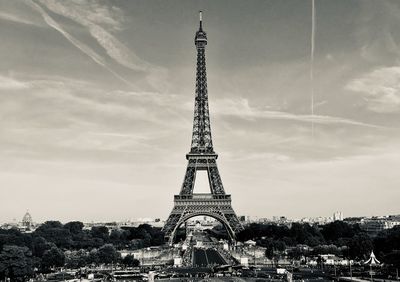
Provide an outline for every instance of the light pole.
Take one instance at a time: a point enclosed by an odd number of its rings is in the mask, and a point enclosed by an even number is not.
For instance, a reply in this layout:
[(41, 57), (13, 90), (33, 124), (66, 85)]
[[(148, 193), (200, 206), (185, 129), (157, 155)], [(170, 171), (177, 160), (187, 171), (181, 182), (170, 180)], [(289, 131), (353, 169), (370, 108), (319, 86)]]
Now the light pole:
[(372, 264), (370, 264), (370, 272), (371, 282), (373, 282), (373, 275), (372, 268)]
[(334, 270), (335, 279), (336, 281), (337, 277), (336, 265), (334, 261)]
[(254, 262), (254, 266), (256, 266), (256, 251), (255, 246), (253, 246), (254, 250), (253, 248)]
[(349, 260), (350, 276), (351, 280), (353, 280), (352, 273), (351, 260)]

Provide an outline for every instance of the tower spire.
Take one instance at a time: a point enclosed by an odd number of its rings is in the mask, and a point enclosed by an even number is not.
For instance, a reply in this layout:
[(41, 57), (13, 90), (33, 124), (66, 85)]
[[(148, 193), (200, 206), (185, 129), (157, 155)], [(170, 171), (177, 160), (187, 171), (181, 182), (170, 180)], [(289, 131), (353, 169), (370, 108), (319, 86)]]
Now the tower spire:
[(199, 30), (202, 31), (202, 12), (200, 9), (199, 14), (199, 22), (200, 20)]

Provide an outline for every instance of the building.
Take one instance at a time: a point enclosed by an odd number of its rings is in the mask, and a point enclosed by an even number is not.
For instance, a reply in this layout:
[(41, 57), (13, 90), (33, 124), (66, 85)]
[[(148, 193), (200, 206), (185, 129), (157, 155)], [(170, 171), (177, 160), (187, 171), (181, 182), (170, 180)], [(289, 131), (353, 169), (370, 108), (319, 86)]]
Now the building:
[(319, 255), (323, 264), (328, 265), (340, 265), (344, 266), (345, 265), (349, 265), (350, 261), (346, 259), (344, 259), (332, 254), (326, 254), (322, 255)]
[(26, 232), (28, 233), (34, 231), (35, 227), (35, 225), (33, 222), (31, 214), (27, 211), (23, 217), (21, 222), (18, 224), (17, 228), (22, 232)]
[(343, 221), (343, 213), (339, 211), (338, 211), (334, 213), (333, 216), (333, 221)]
[(333, 221), (331, 219), (330, 217), (323, 217), (319, 216), (321, 217), (308, 217), (302, 218), (299, 222), (303, 223), (307, 223), (311, 225), (317, 224), (318, 225), (324, 225)]
[(27, 211), (24, 216), (22, 220), (22, 226), (26, 228), (27, 229), (29, 229), (33, 227), (33, 222), (32, 217), (28, 211)]
[(366, 218), (361, 220), (360, 227), (367, 232), (370, 236), (375, 236), (380, 232), (384, 230), (390, 229), (396, 226), (400, 225), (400, 218), (396, 216), (386, 216), (384, 217), (378, 217)]
[(187, 230), (188, 233), (195, 230), (200, 230), (202, 231), (207, 229), (211, 229), (216, 226), (220, 224), (220, 222), (212, 218), (206, 217), (201, 218), (197, 218), (195, 217), (186, 221), (185, 226)]
[(365, 217), (348, 217), (344, 219), (344, 223), (345, 222), (348, 224), (352, 225), (357, 224), (361, 224), (362, 220), (364, 220)]

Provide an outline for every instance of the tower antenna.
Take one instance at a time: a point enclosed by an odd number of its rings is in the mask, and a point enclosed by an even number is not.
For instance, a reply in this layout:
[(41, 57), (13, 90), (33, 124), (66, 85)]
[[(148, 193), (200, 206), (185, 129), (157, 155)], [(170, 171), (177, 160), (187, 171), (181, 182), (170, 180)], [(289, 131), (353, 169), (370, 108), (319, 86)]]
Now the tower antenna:
[(199, 18), (200, 26), (200, 30), (202, 30), (202, 12), (200, 9), (199, 14)]

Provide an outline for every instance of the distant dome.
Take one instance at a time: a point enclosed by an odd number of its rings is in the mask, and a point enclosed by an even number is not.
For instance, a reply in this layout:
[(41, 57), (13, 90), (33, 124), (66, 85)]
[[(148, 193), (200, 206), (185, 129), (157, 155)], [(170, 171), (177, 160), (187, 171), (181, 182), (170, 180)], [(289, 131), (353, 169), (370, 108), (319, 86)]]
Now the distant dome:
[(32, 218), (29, 212), (27, 211), (22, 220), (22, 225), (28, 228), (32, 226), (33, 225)]

